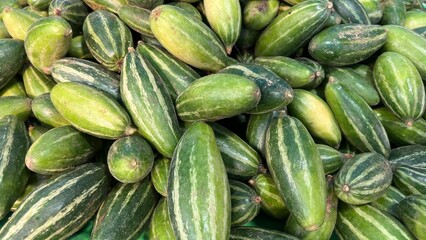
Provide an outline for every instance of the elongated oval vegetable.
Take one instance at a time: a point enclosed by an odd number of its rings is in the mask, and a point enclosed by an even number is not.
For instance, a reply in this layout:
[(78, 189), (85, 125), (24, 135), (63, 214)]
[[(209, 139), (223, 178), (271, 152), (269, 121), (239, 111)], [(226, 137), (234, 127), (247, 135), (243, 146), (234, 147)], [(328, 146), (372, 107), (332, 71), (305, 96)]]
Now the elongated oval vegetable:
[(80, 36), (76, 36), (72, 39), (70, 48), (67, 54), (67, 56), (72, 57), (84, 59), (92, 59), (94, 58), (87, 46), (87, 45), (83, 36), (84, 35), (78, 35)]
[(50, 92), (53, 87), (56, 83), (50, 76), (47, 76), (38, 70), (33, 66), (32, 65), (28, 65), (23, 71), (23, 81), (27, 95), (31, 98), (34, 98), (40, 95)]
[(70, 24), (64, 19), (60, 17), (45, 17), (34, 22), (28, 30), (25, 39), (25, 50), (30, 61), (37, 69), (45, 74), (50, 75), (51, 73), (51, 68), (54, 62), (65, 56), (69, 49), (72, 38), (72, 30)]
[(171, 159), (164, 157), (160, 157), (154, 161), (154, 164), (151, 171), (151, 178), (154, 186), (158, 193), (165, 197), (167, 196), (167, 190), (168, 178), (171, 161)]
[[(231, 200), (228, 180), (224, 164), (223, 164), (219, 150), (216, 143), (213, 131), (208, 125), (202, 122), (198, 122), (191, 125), (186, 131), (180, 140), (174, 153), (170, 168), (170, 174), (168, 184), (168, 209), (174, 233), (177, 239), (228, 239), (229, 235), (231, 219)], [(194, 219), (203, 219), (204, 224), (201, 225), (199, 221), (194, 221)]]
[(242, 21), (242, 17), (241, 8), (239, 0), (203, 0), (206, 17), (211, 27), (219, 37), (225, 46), (227, 54), (230, 54), (234, 45), (238, 38), (241, 30)]
[(375, 25), (353, 24), (343, 24), (341, 25), (336, 25), (323, 30), (312, 38), (309, 44), (309, 52), (314, 59), (323, 64), (334, 66), (345, 66), (354, 64), (362, 61), (368, 58), (385, 44), (387, 33), (386, 29), (380, 26)]
[(6, 96), (8, 97), (4, 97), (0, 98), (0, 118), (2, 118), (7, 115), (15, 115), (19, 119), (24, 121), (26, 120), (30, 117), (31, 111), (31, 104), (32, 100), (29, 98), (21, 96)]
[(333, 148), (327, 145), (320, 144), (316, 144), (323, 164), (324, 172), (326, 174), (331, 174), (337, 172), (341, 167), (344, 163), (346, 159), (344, 154)]
[(48, 11), (49, 11), (49, 16), (59, 16), (63, 18), (69, 22), (73, 31), (74, 35), (82, 33), (82, 27), (85, 19), (89, 13), (87, 7), (82, 0), (52, 0), (50, 3)]
[(63, 126), (54, 128), (45, 133), (32, 144), (27, 153), (25, 159), (26, 166), (32, 171), (40, 174), (51, 175), (63, 172), (73, 168), (86, 162), (93, 157), (100, 144), (99, 140), (86, 135), (80, 132), (71, 126)]
[(358, 205), (371, 202), (382, 196), (391, 183), (392, 179), (392, 170), (389, 163), (387, 161), (383, 156), (377, 153), (361, 153), (346, 161), (337, 174), (335, 182), (335, 191), (340, 200), (353, 205)]
[(27, 32), (31, 25), (37, 20), (41, 18), (40, 16), (34, 13), (18, 8), (14, 8), (9, 6), (4, 9), (2, 13), (2, 18), (4, 25), (11, 37), (15, 39), (24, 40), (26, 36)]
[(290, 56), (296, 53), (299, 49), (301, 47), (324, 26), (330, 14), (332, 6), (331, 2), (316, 0), (312, 0), (310, 1), (306, 1), (291, 8), (277, 16), (262, 33), (259, 37), (255, 47), (255, 56)]
[(398, 212), (401, 220), (414, 235), (419, 239), (426, 239), (426, 225), (424, 224), (426, 221), (426, 195), (411, 195), (402, 200), (401, 201), (398, 206)]
[(205, 70), (213, 71), (217, 71), (227, 66), (229, 61), (224, 47), (213, 31), (206, 26), (203, 22), (192, 15), (177, 7), (169, 5), (162, 5), (157, 7), (151, 12), (150, 21), (150, 26), (154, 35), (163, 46), (172, 54), (189, 65)]
[(256, 107), (261, 97), (260, 89), (256, 84), (247, 78), (231, 74), (219, 73), (203, 77), (195, 81), (185, 90), (180, 94), (176, 100), (176, 110), (180, 119), (184, 121), (213, 120), (217, 120), (234, 116), (249, 111), (255, 107)]
[(37, 97), (32, 101), (31, 108), (34, 115), (40, 122), (49, 126), (56, 127), (71, 125), (69, 121), (64, 118), (57, 110), (54, 106), (50, 98), (50, 94), (46, 93), (41, 95)]
[(416, 67), (423, 79), (426, 79), (426, 48), (424, 47), (426, 44), (426, 39), (421, 36), (413, 31), (401, 26), (393, 25), (387, 25), (383, 27), (387, 30), (387, 38), (385, 43), (383, 46), (383, 51), (389, 51), (399, 53), (403, 55), (409, 59)]
[(259, 212), (260, 208), (260, 204), (261, 198), (257, 196), (256, 192), (244, 183), (233, 180), (229, 180), (230, 189), (231, 195), (231, 204), (232, 208), (231, 213), (231, 226), (235, 227), (236, 226), (241, 226), (251, 221), (255, 217), (256, 217)]
[(2, 137), (0, 139), (0, 193), (1, 191), (0, 200), (0, 219), (3, 219), (9, 212), (14, 203), (18, 198), (24, 189), (28, 180), (30, 171), (25, 167), (25, 155), (31, 143), (24, 123), (23, 121), (14, 116), (10, 115), (0, 118), (0, 133)]
[(91, 235), (91, 239), (101, 240), (114, 239), (133, 239), (139, 236), (145, 223), (149, 220), (158, 200), (158, 196), (149, 178), (146, 178), (140, 182), (129, 184), (117, 184), (108, 195), (100, 207), (98, 211)]
[(51, 90), (51, 99), (55, 107), (63, 117), (69, 121), (72, 125), (81, 131), (94, 136), (107, 139), (115, 139), (134, 133), (135, 129), (131, 125), (131, 121), (129, 116), (122, 106), (110, 96), (92, 87), (80, 83), (68, 82), (64, 83), (59, 83)]
[(160, 76), (164, 83), (167, 88), (170, 95), (173, 100), (176, 100), (177, 96), (183, 91), (194, 81), (200, 77), (198, 73), (196, 72), (190, 67), (183, 62), (173, 56), (166, 51), (159, 47), (151, 44), (143, 43), (139, 43), (137, 49), (138, 53), (139, 53), (150, 62), (152, 66), (157, 72)]
[(153, 36), (149, 23), (149, 19), (151, 12), (150, 10), (140, 7), (129, 5), (125, 5), (119, 8), (118, 11), (118, 15), (123, 22), (125, 23), (133, 30), (144, 35), (151, 36)]
[(376, 0), (359, 0), (359, 1), (363, 7), (366, 12), (371, 24), (378, 24), (383, 14), (383, 8), (380, 1)]
[(426, 145), (426, 119), (421, 118), (411, 123), (409, 122), (405, 122), (400, 119), (392, 112), (383, 106), (382, 108), (373, 109), (376, 115), (379, 119), (383, 125), (386, 131), (389, 138), (390, 142), (396, 146), (402, 146), (411, 144), (415, 144)]
[(133, 38), (130, 30), (115, 14), (102, 10), (101, 10), (90, 13), (85, 20), (83, 26), (83, 35), (87, 45), (91, 53), (97, 61), (98, 61), (108, 69), (112, 71), (120, 71), (124, 56), (127, 52), (129, 47), (133, 47)]
[(292, 87), (288, 83), (273, 72), (263, 67), (252, 64), (237, 64), (226, 67), (219, 72), (238, 75), (244, 77), (256, 83), (257, 86), (259, 86), (261, 94), (261, 98), (259, 102), (256, 107), (247, 113), (254, 114), (260, 114), (272, 111), (281, 109), (289, 104), (293, 99), (294, 95)]
[(158, 203), (153, 213), (150, 221), (149, 230), (149, 235), (150, 239), (157, 240), (165, 239), (170, 240), (175, 240), (176, 238), (174, 235), (174, 233), (171, 225), (170, 218), (168, 211), (168, 206), (166, 198), (162, 198)]
[(381, 2), (383, 9), (383, 14), (381, 19), (380, 22), (381, 25), (402, 25), (405, 19), (406, 9), (406, 8), (403, 1), (397, 0), (383, 0)]
[(371, 22), (368, 16), (367, 12), (359, 0), (332, 0), (333, 6), (337, 13), (341, 16), (344, 23), (351, 23), (364, 24), (368, 25), (372, 23)]
[(18, 72), (23, 65), (25, 61), (26, 57), (25, 53), (24, 42), (20, 40), (8, 39), (0, 39), (0, 73), (1, 71), (0, 78), (0, 88), (4, 87)]
[(254, 114), (250, 115), (248, 123), (247, 122), (246, 137), (247, 143), (251, 145), (257, 152), (264, 156), (265, 154), (265, 138), (267, 130), (274, 114), (274, 112), (268, 112), (270, 113), (258, 114)]
[(161, 79), (146, 59), (144, 59), (141, 55), (134, 51), (130, 51), (125, 57), (121, 77), (121, 84), (120, 89), (122, 99), (141, 135), (147, 140), (163, 155), (167, 157), (171, 157), (181, 134), (179, 128), (177, 116), (174, 107), (173, 103)]
[(313, 140), (308, 131), (300, 121), (296, 118), (284, 115), (273, 119), (268, 130), (266, 137), (266, 158), (269, 169), (281, 195), (287, 205), (290, 212), (301, 226), (308, 231), (314, 231), (323, 223), (326, 210), (326, 187), (321, 159), (317, 148)]
[(91, 86), (108, 93), (116, 99), (120, 99), (120, 92), (119, 88), (120, 84), (120, 80), (119, 75), (113, 72), (106, 69), (99, 64), (86, 60), (74, 58), (64, 58), (55, 62), (52, 68), (52, 76), (56, 82), (73, 82), (82, 83)]
[(385, 129), (368, 104), (359, 96), (349, 91), (336, 80), (329, 80), (325, 88), (325, 93), (327, 102), (331, 109), (344, 135), (348, 141), (358, 149), (365, 152), (370, 151), (378, 152), (386, 157), (389, 156), (390, 144)]
[(260, 30), (266, 27), (276, 16), (278, 12), (279, 6), (279, 0), (272, 0), (270, 1), (249, 1), (245, 6), (243, 10), (243, 22), (246, 27), (255, 30)]
[(385, 52), (376, 59), (373, 72), (375, 84), (384, 104), (402, 120), (406, 122), (409, 125), (422, 116), (426, 105), (426, 95), (421, 76), (412, 62), (404, 56), (400, 54), (392, 52)]
[(389, 186), (389, 187), (381, 197), (371, 203), (372, 206), (376, 207), (376, 208), (387, 212), (393, 216), (397, 218), (399, 218), (398, 207), (399, 202), (405, 198), (405, 195), (399, 191), (396, 187), (392, 186)]
[[(109, 190), (110, 181), (106, 166), (100, 163), (89, 163), (80, 166), (69, 172), (59, 175), (54, 176), (39, 186), (24, 200), (19, 208), (0, 231), (0, 239), (45, 239), (49, 238), (62, 239), (66, 239), (85, 225), (96, 212)], [(37, 214), (31, 213), (37, 208)]]
[(0, 89), (0, 97), (15, 96), (25, 97), (27, 96), (23, 83), (19, 78), (13, 77), (5, 86)]
[(277, 219), (285, 219), (289, 214), (289, 212), (284, 202), (284, 201), (280, 195), (279, 191), (271, 175), (263, 173), (257, 175), (250, 180), (249, 179), (249, 184), (255, 189), (256, 193), (260, 196), (261, 200), (261, 207), (264, 212), (269, 215)]
[(296, 89), (295, 92), (295, 96), (293, 100), (288, 106), (288, 110), (291, 115), (299, 119), (305, 126), (309, 131), (313, 138), (319, 139), (320, 141), (325, 143), (335, 148), (339, 147), (341, 140), (341, 132), (336, 120), (331, 110), (324, 100), (312, 93), (308, 91), (300, 89)]
[(108, 152), (107, 161), (110, 172), (117, 180), (123, 183), (135, 183), (140, 181), (146, 177), (150, 172), (154, 163), (154, 154), (148, 142), (139, 135), (133, 135), (117, 139), (111, 146)]
[(336, 232), (340, 239), (388, 239), (390, 238), (400, 240), (414, 239), (405, 226), (393, 217), (385, 212), (367, 204), (365, 205), (357, 206), (346, 204), (342, 202), (339, 206), (336, 224)]

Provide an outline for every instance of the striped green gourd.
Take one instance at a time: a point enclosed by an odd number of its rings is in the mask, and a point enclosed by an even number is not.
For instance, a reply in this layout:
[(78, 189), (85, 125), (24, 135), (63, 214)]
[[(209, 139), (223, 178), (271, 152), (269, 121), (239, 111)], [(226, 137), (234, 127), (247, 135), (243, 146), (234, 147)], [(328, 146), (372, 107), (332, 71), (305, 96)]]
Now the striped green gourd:
[(89, 163), (80, 166), (71, 171), (52, 177), (38, 187), (23, 201), (21, 205), (0, 231), (0, 238), (3, 239), (66, 239), (85, 225), (95, 213), (106, 196), (109, 190), (110, 184), (110, 180), (106, 166), (100, 163)]
[(24, 190), (23, 191), (20, 195), (19, 197), (14, 203), (11, 209), (10, 208), (11, 212), (15, 212), (19, 207), (22, 203), (25, 198), (33, 191), (35, 190), (37, 186), (38, 186), (44, 181), (49, 178), (46, 176), (34, 173), (30, 173), (27, 183)]
[(327, 177), (327, 190), (326, 209), (327, 209), (324, 221), (318, 229), (314, 231), (307, 231), (303, 229), (291, 215), (287, 220), (285, 228), (285, 232), (298, 237), (305, 240), (315, 240), (330, 239), (334, 229), (337, 217), (338, 199), (333, 189), (334, 185), (333, 184), (333, 180), (334, 182), (333, 176), (329, 175)]
[(273, 0), (269, 1), (250, 1), (244, 6), (242, 14), (243, 18), (243, 22), (245, 27), (255, 30), (261, 30), (267, 26), (276, 16), (278, 12), (280, 2), (277, 0)]
[(424, 180), (426, 176), (426, 161), (424, 160), (426, 155), (426, 146), (416, 145), (411, 145), (392, 149), (391, 154), (389, 157), (389, 161), (391, 164), (394, 172), (393, 183), (400, 191), (406, 195), (415, 194), (426, 194), (426, 183)]
[(231, 231), (229, 240), (296, 240), (300, 238), (298, 238), (288, 234), (280, 231), (267, 229), (258, 227), (250, 227), (242, 226), (244, 227), (240, 227), (232, 228)]
[(362, 61), (368, 58), (383, 46), (386, 40), (387, 32), (385, 28), (377, 25), (351, 24), (340, 24), (325, 29), (313, 37), (309, 43), (309, 52), (312, 57), (320, 63), (323, 64), (333, 66), (348, 66)]
[(45, 74), (50, 75), (51, 73), (51, 68), (54, 62), (65, 56), (70, 48), (72, 37), (72, 30), (70, 24), (64, 19), (60, 17), (45, 17), (34, 22), (28, 30), (25, 39), (25, 50), (30, 61), (37, 69)]
[(120, 71), (122, 66), (124, 57), (127, 52), (129, 47), (133, 47), (133, 38), (130, 30), (122, 20), (112, 13), (104, 10), (100, 10), (90, 13), (85, 20), (83, 26), (83, 35), (87, 45), (91, 53), (96, 60), (108, 69), (112, 71)]
[(0, 97), (15, 96), (25, 97), (27, 96), (22, 80), (16, 76), (9, 80), (9, 81), (5, 86), (0, 89)]
[(6, 85), (18, 72), (23, 65), (26, 60), (26, 54), (24, 46), (24, 42), (20, 40), (10, 39), (0, 39), (0, 73), (1, 71), (0, 78), (0, 89)]
[(212, 122), (208, 124), (213, 129), (215, 136), (217, 145), (221, 154), (227, 172), (229, 178), (242, 179), (249, 179), (254, 176), (255, 176), (258, 170), (261, 159), (258, 153), (248, 144), (236, 134), (224, 127), (217, 123)]
[(401, 25), (404, 23), (405, 19), (406, 12), (406, 8), (403, 1), (399, 0), (382, 0), (381, 4), (383, 8), (383, 14), (381, 19), (380, 22), (381, 25)]
[(330, 15), (332, 5), (329, 1), (309, 0), (296, 5), (284, 12), (278, 15), (268, 26), (259, 37), (255, 47), (255, 56), (290, 56), (294, 54), (322, 28)]
[(364, 79), (367, 80), (374, 86), (373, 66), (373, 65), (360, 64), (356, 64), (354, 65), (353, 65), (349, 68), (352, 69), (354, 71)]
[(249, 184), (255, 189), (256, 193), (260, 196), (261, 200), (260, 205), (261, 203), (261, 209), (268, 215), (274, 218), (283, 220), (289, 215), (289, 211), (286, 206), (272, 177), (270, 174), (261, 173), (249, 180)]
[[(240, 49), (248, 49), (254, 46), (255, 45), (259, 35), (261, 34), (261, 31), (259, 30), (254, 30), (247, 28), (244, 26), (242, 26), (241, 31), (239, 38), (236, 43), (236, 46)], [(253, 56), (254, 56), (254, 54), (250, 54)]]
[(314, 89), (318, 87), (323, 81), (325, 78), (325, 72), (323, 67), (317, 62), (309, 58), (302, 57), (300, 58), (296, 58), (296, 60), (302, 63), (306, 66), (310, 68), (314, 71), (315, 75), (314, 80), (308, 84), (303, 87), (306, 89)]
[(155, 159), (154, 164), (151, 171), (151, 179), (155, 188), (159, 194), (160, 194), (165, 197), (167, 196), (167, 188), (169, 172), (171, 161), (171, 159), (165, 157), (161, 157), (157, 159)]
[(39, 15), (30, 12), (23, 9), (11, 7), (9, 6), (4, 9), (2, 13), (2, 18), (4, 25), (11, 37), (15, 39), (24, 40), (27, 32), (31, 25), (37, 20), (41, 18)]
[(405, 122), (400, 119), (392, 112), (388, 109), (384, 107), (381, 108), (374, 109), (375, 113), (383, 125), (386, 131), (390, 141), (393, 145), (398, 146), (402, 146), (406, 145), (415, 144), (426, 145), (426, 119), (420, 118), (413, 122)]
[(83, 59), (92, 59), (94, 58), (87, 46), (87, 45), (83, 36), (84, 35), (78, 35), (80, 36), (75, 36), (71, 41), (71, 45), (67, 54), (68, 57), (80, 58)]
[(200, 75), (190, 67), (166, 51), (159, 47), (151, 44), (143, 43), (139, 43), (137, 49), (140, 54), (149, 61), (153, 68), (155, 69), (162, 79), (172, 99), (176, 100), (177, 96), (183, 91), (194, 81), (200, 77)]
[(289, 104), (288, 109), (289, 114), (299, 119), (303, 123), (310, 133), (312, 137), (326, 144), (335, 148), (339, 147), (342, 138), (341, 131), (333, 114), (326, 102), (316, 95), (306, 90), (296, 89), (293, 101)]
[(173, 231), (170, 220), (170, 217), (168, 211), (168, 206), (166, 198), (161, 198), (158, 203), (153, 213), (150, 221), (149, 230), (149, 239), (156, 240), (175, 240), (176, 238)]
[(383, 13), (383, 8), (380, 1), (378, 0), (359, 0), (359, 1), (363, 7), (372, 25), (373, 24), (378, 24), (380, 21), (382, 17)]
[(153, 34), (150, 28), (149, 19), (151, 12), (150, 10), (140, 7), (129, 5), (124, 5), (118, 9), (118, 15), (123, 22), (133, 30), (143, 35), (152, 36), (153, 36)]
[(151, 12), (150, 19), (150, 26), (154, 35), (163, 46), (173, 55), (184, 62), (194, 67), (201, 69), (215, 72), (227, 66), (229, 61), (224, 47), (214, 32), (201, 21), (189, 13), (177, 7), (169, 5), (162, 5), (157, 7)]
[(413, 63), (407, 58), (399, 53), (391, 52), (385, 52), (378, 57), (375, 63), (373, 72), (375, 84), (378, 91), (384, 104), (402, 120), (406, 122), (409, 125), (422, 116), (426, 105), (426, 96), (422, 78)]
[(119, 139), (114, 142), (109, 149), (107, 159), (108, 167), (110, 172), (114, 177), (114, 178), (123, 183), (135, 183), (140, 181), (146, 177), (150, 172), (154, 163), (154, 154), (152, 149), (147, 140), (136, 134), (131, 136), (127, 136)]
[(390, 165), (386, 159), (381, 155), (377, 153), (362, 153), (356, 155), (352, 158), (344, 163), (335, 177), (335, 185), (334, 189), (339, 199), (349, 204), (358, 205), (369, 203), (381, 197), (392, 183), (392, 170)]
[(9, 212), (9, 211), (22, 192), (24, 190), (29, 177), (29, 172), (25, 165), (25, 155), (31, 143), (24, 122), (16, 117), (11, 115), (0, 118), (0, 132), (1, 136), (0, 141), (0, 192), (2, 193), (0, 196), (0, 219), (3, 219)]
[(114, 72), (108, 70), (101, 65), (88, 60), (73, 58), (64, 58), (59, 60), (53, 65), (52, 70), (52, 75), (55, 81), (59, 83), (62, 82), (73, 82), (82, 83), (94, 87), (107, 93), (114, 97), (116, 99), (120, 99), (120, 79), (119, 75)]
[(52, 0), (27, 0), (28, 5), (32, 8), (39, 11), (44, 11), (48, 9), (49, 5)]
[(97, 240), (130, 239), (135, 239), (140, 236), (144, 224), (148, 222), (155, 207), (158, 201), (158, 195), (155, 190), (149, 177), (139, 182), (130, 184), (124, 184), (120, 183), (115, 186), (104, 200), (98, 211), (91, 235), (91, 239)]
[(50, 127), (46, 127), (42, 125), (38, 125), (34, 126), (30, 126), (28, 129), (29, 136), (31, 140), (31, 143), (33, 143), (45, 133), (51, 129)]
[(233, 180), (229, 180), (230, 191), (231, 195), (231, 226), (233, 227), (240, 226), (244, 225), (254, 219), (258, 214), (260, 209), (260, 205), (261, 199), (252, 188), (245, 184), (241, 182)]
[(404, 223), (411, 232), (415, 235), (417, 239), (426, 239), (426, 224), (425, 226), (426, 218), (426, 195), (411, 195), (400, 201), (398, 208), (398, 212), (402, 223)]
[(228, 54), (232, 52), (233, 45), (235, 44), (239, 36), (241, 29), (242, 21), (242, 17), (241, 8), (239, 0), (203, 0), (204, 8), (207, 20), (210, 26), (221, 40), (225, 47)]
[(275, 73), (280, 77), (286, 81), (294, 88), (298, 88), (308, 86), (315, 82), (316, 73), (311, 67), (304, 63), (288, 57), (280, 56), (273, 57), (256, 57), (254, 63), (269, 69)]
[(95, 11), (100, 10), (106, 10), (112, 13), (114, 13), (116, 14), (119, 8), (124, 5), (127, 5), (129, 0), (83, 0), (83, 2), (93, 10)]
[(14, 115), (18, 117), (18, 119), (25, 121), (26, 120), (30, 117), (31, 113), (31, 104), (32, 100), (29, 98), (22, 96), (6, 96), (8, 97), (4, 97), (0, 98), (0, 118), (2, 118), (7, 115)]
[(399, 191), (396, 187), (392, 186), (389, 186), (389, 187), (381, 197), (374, 201), (370, 203), (373, 206), (388, 213), (397, 218), (399, 218), (398, 207), (399, 202), (405, 198), (405, 195)]
[(416, 67), (423, 79), (426, 79), (426, 48), (424, 47), (426, 44), (426, 39), (421, 36), (413, 31), (401, 26), (392, 25), (388, 25), (383, 27), (387, 30), (387, 38), (383, 48), (384, 51), (389, 51), (399, 53), (403, 55), (409, 59)]
[(40, 174), (51, 175), (64, 172), (88, 161), (93, 157), (100, 146), (101, 142), (97, 139), (89, 136), (80, 132), (71, 126), (55, 127), (48, 131), (34, 142), (29, 149), (25, 157), (25, 165), (32, 171)]
[(361, 151), (366, 152), (371, 151), (379, 153), (387, 157), (390, 151), (390, 143), (384, 128), (380, 121), (367, 103), (358, 95), (346, 88), (335, 79), (329, 79), (325, 89), (326, 100), (332, 111), (347, 141)]
[(342, 202), (339, 204), (335, 232), (340, 239), (384, 239), (407, 240), (414, 239), (405, 226), (393, 217), (385, 212), (367, 204), (365, 205), (357, 206), (346, 204)]
[(375, 88), (374, 83), (368, 80), (354, 70), (350, 68), (344, 67), (333, 67), (327, 69), (327, 73), (326, 77), (329, 81), (333, 81), (337, 80), (340, 84), (344, 86), (348, 89), (362, 97), (364, 101), (368, 103), (371, 106), (377, 105), (380, 101), (380, 96)]
[(126, 135), (130, 135), (136, 131), (131, 125), (131, 119), (123, 107), (114, 99), (109, 95), (95, 88), (80, 83), (70, 82), (65, 82), (63, 83), (58, 83), (52, 90), (50, 94), (53, 104), (62, 116), (66, 119), (75, 127), (81, 131), (100, 138), (109, 139), (116, 139)]
[(332, 0), (333, 7), (335, 10), (341, 17), (344, 23), (350, 23), (363, 24), (367, 25), (371, 24), (368, 14), (366, 10), (361, 3), (361, 1), (355, 0)]
[(260, 88), (261, 98), (259, 102), (255, 108), (246, 113), (253, 114), (260, 114), (273, 111), (281, 109), (289, 104), (293, 100), (294, 94), (292, 87), (288, 83), (273, 72), (264, 67), (252, 64), (243, 64), (239, 64), (231, 65), (221, 70), (220, 73), (224, 73), (238, 75), (246, 78), (254, 82)]
[(89, 13), (88, 8), (82, 0), (52, 0), (49, 6), (48, 13), (49, 11), (49, 16), (59, 16), (67, 20), (71, 27), (74, 35), (82, 33), (82, 27), (85, 19)]
[(265, 139), (266, 133), (273, 116), (275, 112), (268, 112), (270, 113), (258, 114), (254, 114), (250, 115), (249, 120), (247, 124), (246, 135), (245, 135), (247, 143), (263, 156), (265, 155)]
[(413, 10), (407, 11), (405, 19), (403, 26), (409, 29), (414, 29), (424, 27), (426, 26), (426, 13), (423, 11)]
[(22, 78), (23, 76), (23, 81), (26, 93), (27, 93), (28, 97), (33, 98), (34, 98), (45, 93), (49, 93), (53, 87), (56, 83), (53, 79), (53, 78), (44, 74), (30, 64), (29, 64), (23, 69)]
[(173, 103), (160, 77), (146, 59), (132, 49), (125, 57), (121, 77), (121, 83), (120, 90), (123, 101), (141, 135), (152, 144), (154, 148), (164, 156), (171, 157), (181, 134), (179, 128), (177, 116), (174, 107)]
[(256, 107), (261, 97), (260, 89), (254, 82), (246, 78), (237, 75), (221, 73), (217, 73), (206, 76), (196, 80), (185, 90), (180, 94), (176, 100), (176, 108), (179, 118), (184, 121), (193, 121), (206, 120), (211, 121), (231, 117), (251, 110)]
[[(177, 239), (228, 239), (231, 225), (231, 199), (228, 180), (225, 168), (215, 139), (213, 130), (206, 124), (202, 122), (198, 122), (191, 125), (186, 131), (180, 140), (174, 153), (170, 168), (170, 173), (168, 183), (168, 209), (174, 233)], [(204, 219), (202, 226), (199, 221), (194, 221), (194, 219)]]
[(268, 167), (281, 195), (285, 202), (290, 212), (301, 226), (308, 231), (313, 231), (319, 228), (323, 221), (326, 213), (326, 185), (324, 177), (324, 172), (321, 159), (317, 148), (314, 141), (305, 127), (299, 119), (282, 114), (273, 119), (267, 132), (265, 145), (266, 151), (266, 159)]
[(31, 108), (34, 116), (42, 123), (49, 126), (56, 127), (71, 125), (70, 122), (63, 117), (54, 106), (50, 98), (50, 94), (46, 93), (39, 96), (35, 98), (34, 99), (31, 104)]
[(333, 148), (327, 145), (320, 144), (316, 144), (317, 147), (323, 164), (324, 172), (326, 174), (331, 174), (337, 172), (342, 166), (347, 159), (346, 159), (344, 154)]

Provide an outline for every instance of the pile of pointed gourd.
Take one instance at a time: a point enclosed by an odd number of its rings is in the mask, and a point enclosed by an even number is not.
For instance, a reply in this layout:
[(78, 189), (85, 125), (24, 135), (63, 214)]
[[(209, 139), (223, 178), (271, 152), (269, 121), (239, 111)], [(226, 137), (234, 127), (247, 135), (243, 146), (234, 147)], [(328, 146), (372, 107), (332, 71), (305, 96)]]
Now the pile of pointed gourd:
[(419, 0), (181, 0), (0, 0), (0, 239), (10, 240), (33, 239), (189, 239), (200, 240), (255, 239), (426, 239), (426, 98), (424, 82), (426, 78), (426, 1)]

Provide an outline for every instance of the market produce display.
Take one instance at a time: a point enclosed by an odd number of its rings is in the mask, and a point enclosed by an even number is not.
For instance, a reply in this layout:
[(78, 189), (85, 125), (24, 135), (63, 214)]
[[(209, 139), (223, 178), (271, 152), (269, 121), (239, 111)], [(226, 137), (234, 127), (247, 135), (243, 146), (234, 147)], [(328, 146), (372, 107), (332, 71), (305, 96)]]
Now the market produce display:
[(338, 239), (343, 240), (426, 240), (426, 0), (0, 0), (0, 240), (34, 240), (55, 239), (84, 240), (143, 240), (276, 240), (295, 239), (318, 240)]

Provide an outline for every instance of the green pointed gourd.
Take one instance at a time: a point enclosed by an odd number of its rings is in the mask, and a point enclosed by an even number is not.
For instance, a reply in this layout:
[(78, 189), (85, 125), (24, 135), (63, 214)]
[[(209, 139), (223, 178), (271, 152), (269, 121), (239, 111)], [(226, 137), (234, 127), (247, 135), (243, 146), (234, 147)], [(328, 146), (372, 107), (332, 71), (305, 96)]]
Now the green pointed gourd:
[(51, 75), (51, 67), (54, 63), (56, 61), (65, 56), (68, 51), (71, 44), (72, 36), (72, 30), (70, 24), (64, 19), (60, 17), (46, 17), (38, 20), (31, 25), (27, 32), (27, 35), (25, 39), (25, 49), (29, 60), (37, 69), (47, 75)]
[(36, 21), (41, 18), (39, 15), (32, 13), (22, 9), (9, 7), (6, 7), (3, 11), (3, 21), (6, 28), (8, 32), (12, 37), (12, 38), (17, 39), (24, 40), (26, 36), (27, 32), (31, 25)]
[(118, 11), (118, 15), (122, 21), (128, 25), (131, 29), (137, 32), (143, 34), (141, 35), (153, 36), (149, 23), (149, 19), (151, 12), (150, 10), (140, 7), (129, 5), (123, 5)]
[(133, 47), (133, 38), (130, 30), (125, 23), (112, 13), (104, 10), (99, 10), (91, 13), (85, 19), (83, 26), (83, 35), (87, 45), (91, 53), (97, 61), (111, 71), (120, 71), (121, 69), (124, 57), (127, 52), (129, 47)]
[(23, 70), (23, 81), (27, 95), (31, 98), (34, 98), (45, 93), (46, 93), (50, 92), (53, 87), (56, 83), (51, 76), (48, 76), (44, 74), (30, 64)]
[(279, 6), (279, 0), (272, 0), (270, 1), (250, 1), (244, 6), (243, 13), (243, 22), (245, 27), (255, 30), (260, 30), (266, 27), (276, 16), (278, 12)]
[(211, 27), (219, 37), (224, 45), (228, 54), (230, 54), (232, 50), (233, 46), (238, 39), (241, 30), (242, 20), (241, 8), (239, 0), (203, 0), (206, 17)]
[(31, 113), (31, 104), (32, 100), (31, 99), (26, 97), (27, 96), (8, 96), (0, 98), (0, 118), (1, 118), (7, 115), (14, 115), (18, 117), (18, 119), (25, 121), (30, 117)]
[(52, 0), (49, 6), (49, 16), (59, 16), (63, 18), (68, 21), (72, 28), (74, 35), (81, 34), (83, 24), (85, 19), (89, 13), (88, 8), (82, 0)]
[(8, 39), (0, 39), (0, 73), (1, 71), (0, 78), (0, 89), (6, 85), (18, 72), (25, 62), (26, 58), (25, 48), (24, 47), (24, 43), (22, 40)]
[(160, 43), (173, 55), (191, 66), (201, 69), (215, 72), (227, 66), (229, 61), (223, 45), (213, 31), (200, 20), (187, 12), (177, 7), (169, 5), (162, 5), (157, 7), (151, 12), (150, 19), (150, 24), (151, 30)]
[(33, 99), (32, 103), (31, 108), (34, 115), (40, 122), (49, 126), (55, 127), (59, 127), (68, 125), (72, 124), (62, 116), (57, 110), (54, 106), (50, 98), (50, 94), (46, 93), (38, 96)]
[(138, 129), (139, 133), (152, 144), (154, 148), (164, 156), (171, 157), (181, 134), (179, 128), (178, 120), (173, 103), (160, 77), (146, 59), (132, 49), (125, 57), (121, 77), (121, 84), (120, 89), (121, 93), (121, 97), (133, 120)]

